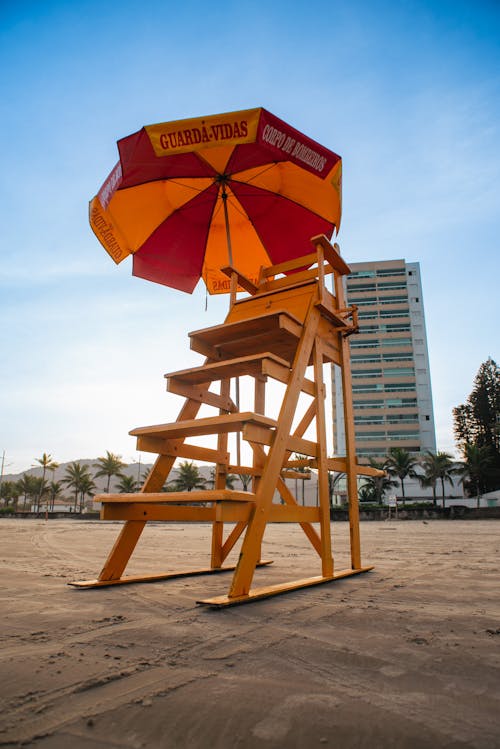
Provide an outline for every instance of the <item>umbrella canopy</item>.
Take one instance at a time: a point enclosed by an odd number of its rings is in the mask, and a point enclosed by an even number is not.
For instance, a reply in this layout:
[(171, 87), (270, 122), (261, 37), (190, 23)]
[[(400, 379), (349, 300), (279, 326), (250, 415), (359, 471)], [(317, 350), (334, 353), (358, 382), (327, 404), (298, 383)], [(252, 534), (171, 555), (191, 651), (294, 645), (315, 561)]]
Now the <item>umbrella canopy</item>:
[(262, 108), (248, 110), (147, 126), (118, 142), (120, 159), (90, 204), (90, 224), (98, 239), (117, 264), (132, 253), (134, 275), (191, 293), (202, 277), (210, 294), (229, 292), (230, 281), (219, 269), (229, 264), (255, 282), (260, 268), (299, 257), (307, 253), (310, 237), (324, 233), (329, 237), (339, 228), (341, 211), (341, 160), (339, 156), (312, 140)]

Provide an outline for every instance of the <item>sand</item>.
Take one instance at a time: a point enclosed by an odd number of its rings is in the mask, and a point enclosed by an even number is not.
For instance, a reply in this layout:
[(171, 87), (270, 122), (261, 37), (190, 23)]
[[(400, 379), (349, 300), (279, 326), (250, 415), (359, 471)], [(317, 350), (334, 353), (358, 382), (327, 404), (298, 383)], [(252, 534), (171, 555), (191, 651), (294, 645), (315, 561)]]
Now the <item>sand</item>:
[[(362, 524), (363, 563), (376, 565), (371, 573), (231, 609), (213, 610), (195, 605), (196, 599), (228, 592), (229, 575), (184, 578), (157, 583), (78, 591), (65, 583), (96, 576), (120, 524), (84, 521), (0, 520), (1, 674), (0, 747), (27, 744), (45, 749), (176, 747), (183, 749), (305, 747), (366, 748), (465, 747), (492, 749), (500, 746), (500, 521), (414, 521), (366, 522)], [(152, 524), (145, 532), (127, 573), (159, 572), (207, 565), (210, 527), (202, 525)], [(256, 573), (260, 585), (319, 574), (318, 560), (298, 526), (276, 525), (269, 528), (263, 554), (275, 564)], [(348, 557), (348, 525), (337, 522), (334, 526), (337, 569), (345, 568)]]

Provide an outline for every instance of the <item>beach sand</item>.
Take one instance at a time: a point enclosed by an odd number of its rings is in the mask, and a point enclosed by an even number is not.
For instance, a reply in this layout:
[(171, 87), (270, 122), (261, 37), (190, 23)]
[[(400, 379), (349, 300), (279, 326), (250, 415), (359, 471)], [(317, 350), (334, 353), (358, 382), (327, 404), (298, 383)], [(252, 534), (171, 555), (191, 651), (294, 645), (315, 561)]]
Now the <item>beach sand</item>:
[[(92, 521), (4, 519), (0, 521), (1, 673), (0, 747), (27, 744), (44, 749), (177, 748), (181, 749), (330, 747), (338, 749), (495, 748), (500, 747), (500, 521), (397, 521), (361, 523), (363, 563), (376, 565), (372, 572), (251, 604), (219, 610), (196, 606), (197, 599), (227, 593), (231, 574), (176, 579), (159, 583), (80, 590), (65, 585), (68, 581), (96, 577), (118, 531), (120, 524)], [(151, 524), (145, 531), (126, 574), (169, 571), (207, 566), (211, 529), (208, 525)], [(263, 585), (320, 574), (318, 560), (298, 525), (276, 525), (268, 528), (262, 555), (275, 563), (257, 572), (254, 584)], [(333, 524), (336, 569), (348, 567), (348, 524)]]

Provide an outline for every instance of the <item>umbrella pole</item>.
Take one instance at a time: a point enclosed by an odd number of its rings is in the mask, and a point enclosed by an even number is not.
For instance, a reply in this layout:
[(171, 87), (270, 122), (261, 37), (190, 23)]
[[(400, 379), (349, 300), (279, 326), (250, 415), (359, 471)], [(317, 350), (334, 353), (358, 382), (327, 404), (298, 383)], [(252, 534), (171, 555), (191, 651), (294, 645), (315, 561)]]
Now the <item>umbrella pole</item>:
[[(224, 215), (225, 223), (229, 265), (233, 267), (233, 261), (231, 237), (227, 204), (228, 195), (227, 194), (225, 182), (222, 182), (222, 189), (221, 196), (223, 204)], [(232, 271), (230, 283), (230, 309), (235, 304), (237, 292), (237, 275)], [(235, 400), (238, 411), (240, 407), (240, 398), (239, 377), (235, 377)], [(236, 438), (236, 446), (237, 464), (241, 466), (241, 450), (240, 435), (237, 431)]]
[[(225, 183), (222, 181), (222, 189), (221, 196), (223, 205), (225, 224), (229, 266), (233, 267), (233, 259), (231, 238), (227, 202), (228, 196)], [(237, 286), (237, 278), (236, 273), (231, 273), (230, 290), (230, 308), (233, 306), (236, 300)]]

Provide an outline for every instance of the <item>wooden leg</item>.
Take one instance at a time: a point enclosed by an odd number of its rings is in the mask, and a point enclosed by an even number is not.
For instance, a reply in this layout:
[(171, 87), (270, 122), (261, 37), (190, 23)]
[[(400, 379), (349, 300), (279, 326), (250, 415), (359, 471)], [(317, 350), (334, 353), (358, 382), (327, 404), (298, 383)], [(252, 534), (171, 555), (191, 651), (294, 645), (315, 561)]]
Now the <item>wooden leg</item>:
[(323, 375), (323, 357), (320, 340), (316, 339), (313, 355), (316, 387), (316, 421), (317, 441), (319, 450), (318, 459), (318, 479), (320, 514), (322, 571), (324, 577), (329, 577), (333, 575), (333, 561), (331, 545), (331, 536), (327, 456), (326, 431), (324, 403), (325, 399), (325, 389)]
[[(211, 568), (216, 569), (221, 567), (224, 559), (223, 552), (223, 536), (224, 524), (220, 519), (215, 519), (212, 525), (211, 560)], [(218, 463), (215, 467), (214, 484), (214, 488), (221, 489), (225, 489), (228, 469), (227, 464)], [(228, 434), (218, 434), (217, 447), (218, 451), (227, 453), (228, 439)], [(220, 393), (221, 397), (230, 398), (230, 379), (220, 381)], [(220, 410), (221, 415), (224, 412)]]
[(265, 467), (256, 494), (256, 506), (254, 514), (248, 525), (237, 566), (229, 593), (230, 598), (248, 595), (256, 566), (260, 557), (260, 548), (268, 519), (274, 494), (287, 451), (287, 444), (304, 378), (319, 322), (319, 314), (316, 309), (311, 309), (308, 314), (292, 367), (292, 372), (281, 407), (273, 443), (268, 453)]
[(119, 579), (122, 575), (146, 524), (146, 521), (126, 521), (107, 559), (98, 579), (100, 581), (106, 581)]

